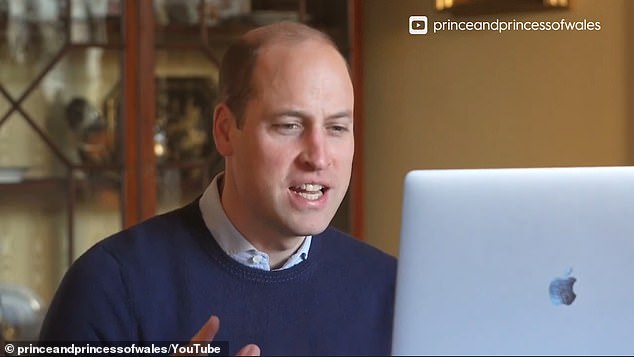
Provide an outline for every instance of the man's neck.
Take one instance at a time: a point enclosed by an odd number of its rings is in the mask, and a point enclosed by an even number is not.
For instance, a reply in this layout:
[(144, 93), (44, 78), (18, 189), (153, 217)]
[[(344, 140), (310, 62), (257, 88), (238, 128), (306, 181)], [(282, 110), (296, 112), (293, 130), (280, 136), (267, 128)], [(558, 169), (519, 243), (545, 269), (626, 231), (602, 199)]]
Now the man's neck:
[[(269, 257), (269, 264), (272, 269), (276, 269), (284, 265), (285, 262), (299, 249), (306, 238), (305, 236), (290, 237), (285, 239), (279, 239), (275, 240), (269, 239), (268, 240), (261, 236), (254, 240), (253, 236), (243, 231), (232, 222), (232, 223), (245, 239), (255, 247), (259, 251), (266, 253)], [(218, 179), (218, 191), (221, 204), (224, 208), (223, 198), (223, 194), (225, 182), (225, 178), (224, 175)], [(231, 218), (227, 212), (229, 220), (231, 221)], [(225, 207), (225, 213), (227, 211)]]

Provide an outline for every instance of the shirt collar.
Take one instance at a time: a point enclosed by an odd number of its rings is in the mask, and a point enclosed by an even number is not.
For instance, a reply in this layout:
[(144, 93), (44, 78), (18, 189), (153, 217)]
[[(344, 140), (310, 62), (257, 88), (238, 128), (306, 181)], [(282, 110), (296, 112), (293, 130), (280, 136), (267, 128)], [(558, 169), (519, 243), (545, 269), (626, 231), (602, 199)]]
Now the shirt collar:
[[(224, 173), (216, 175), (210, 185), (207, 187), (199, 201), (199, 207), (206, 226), (223, 251), (233, 259), (244, 265), (264, 270), (271, 270), (269, 262), (269, 255), (258, 250), (235, 228), (226, 215), (221, 203), (219, 189), (219, 184), (223, 177)], [(312, 236), (306, 236), (300, 247), (278, 270), (289, 268), (307, 259), (311, 243)]]

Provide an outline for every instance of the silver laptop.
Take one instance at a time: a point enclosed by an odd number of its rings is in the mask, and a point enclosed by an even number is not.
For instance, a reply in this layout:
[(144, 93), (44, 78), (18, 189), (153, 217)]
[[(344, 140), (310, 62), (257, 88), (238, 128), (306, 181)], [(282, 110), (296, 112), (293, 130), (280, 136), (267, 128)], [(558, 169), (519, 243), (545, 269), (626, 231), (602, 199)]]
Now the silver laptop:
[(583, 168), (449, 170), (425, 170), (409, 172), (405, 180), (392, 352), (396, 355), (553, 355), (634, 354), (634, 167), (589, 167)]

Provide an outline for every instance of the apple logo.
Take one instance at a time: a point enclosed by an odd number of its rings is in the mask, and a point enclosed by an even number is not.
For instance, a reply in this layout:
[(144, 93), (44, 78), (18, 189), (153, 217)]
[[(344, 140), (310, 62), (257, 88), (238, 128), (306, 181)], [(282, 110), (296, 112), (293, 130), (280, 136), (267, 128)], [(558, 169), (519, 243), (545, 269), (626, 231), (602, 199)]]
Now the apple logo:
[(577, 279), (572, 276), (572, 269), (571, 267), (565, 275), (561, 277), (558, 277), (552, 280), (549, 286), (549, 293), (551, 301), (554, 305), (571, 305), (577, 296), (573, 290), (573, 285)]

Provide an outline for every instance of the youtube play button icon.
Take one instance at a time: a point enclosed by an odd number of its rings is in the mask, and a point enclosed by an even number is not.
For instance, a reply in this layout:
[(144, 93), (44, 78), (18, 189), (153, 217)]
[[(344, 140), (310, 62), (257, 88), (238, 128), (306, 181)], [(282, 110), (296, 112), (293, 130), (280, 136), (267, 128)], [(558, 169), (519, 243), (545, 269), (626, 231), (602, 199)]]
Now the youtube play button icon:
[(409, 33), (412, 34), (418, 35), (419, 34), (427, 34), (428, 30), (428, 21), (427, 16), (410, 16), (409, 19)]

